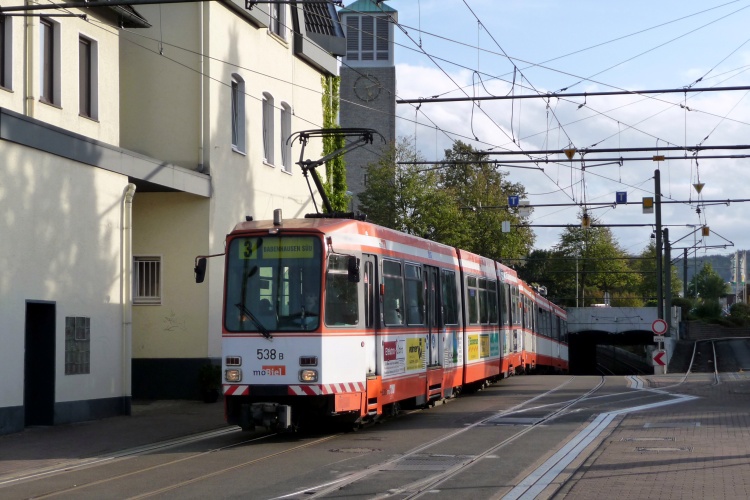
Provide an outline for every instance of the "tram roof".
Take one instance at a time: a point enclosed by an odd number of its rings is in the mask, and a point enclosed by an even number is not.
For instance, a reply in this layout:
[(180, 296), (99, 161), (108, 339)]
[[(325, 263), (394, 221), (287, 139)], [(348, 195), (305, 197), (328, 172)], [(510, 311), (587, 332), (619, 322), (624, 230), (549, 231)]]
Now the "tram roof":
[(267, 230), (278, 228), (282, 233), (286, 231), (297, 232), (307, 231), (318, 232), (328, 235), (341, 234), (356, 234), (365, 235), (411, 245), (419, 245), (432, 248), (441, 248), (452, 251), (454, 247), (437, 242), (401, 232), (371, 223), (350, 219), (326, 218), (296, 218), (294, 219), (284, 219), (279, 226), (274, 225), (273, 220), (264, 220), (241, 222), (236, 225), (232, 233), (240, 233), (248, 231)]

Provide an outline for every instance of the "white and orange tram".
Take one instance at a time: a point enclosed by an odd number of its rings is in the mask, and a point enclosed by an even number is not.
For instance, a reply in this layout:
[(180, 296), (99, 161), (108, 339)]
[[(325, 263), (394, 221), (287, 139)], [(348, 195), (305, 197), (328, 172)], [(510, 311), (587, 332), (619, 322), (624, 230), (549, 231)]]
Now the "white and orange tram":
[(567, 371), (566, 313), (518, 278), (514, 270), (485, 257), (358, 220), (326, 218), (282, 220), (278, 210), (273, 221), (251, 221), (238, 224), (226, 240), (222, 359), (223, 389), (227, 421), (248, 430), (258, 425), (284, 430), (331, 418), (352, 425), (396, 412), (400, 406), (425, 404), (456, 395), (462, 388), (478, 386), (511, 374), (534, 370)]

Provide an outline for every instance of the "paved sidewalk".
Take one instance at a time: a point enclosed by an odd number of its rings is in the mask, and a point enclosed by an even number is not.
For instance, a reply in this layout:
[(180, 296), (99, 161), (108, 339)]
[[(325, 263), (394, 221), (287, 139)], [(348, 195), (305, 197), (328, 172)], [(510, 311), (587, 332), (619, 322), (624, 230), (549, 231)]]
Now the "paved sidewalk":
[(66, 425), (28, 428), (21, 432), (0, 436), (0, 485), (15, 478), (67, 465), (78, 465), (128, 449), (170, 440), (197, 433), (220, 429), (228, 427), (224, 420), (223, 401), (209, 404), (197, 401), (176, 401), (134, 401), (131, 407), (132, 415), (115, 417)]
[[(632, 499), (750, 499), (750, 380), (746, 376), (734, 374), (722, 374), (722, 383), (712, 385), (712, 378), (707, 375), (705, 381), (686, 384), (671, 388), (670, 392), (698, 396), (697, 399), (669, 407), (627, 414), (613, 423), (603, 438), (592, 444), (581, 463), (573, 463), (567, 472), (573, 475), (552, 498), (567, 498), (581, 500), (615, 497), (619, 500)], [(675, 377), (646, 377), (651, 387), (664, 387), (676, 383)]]

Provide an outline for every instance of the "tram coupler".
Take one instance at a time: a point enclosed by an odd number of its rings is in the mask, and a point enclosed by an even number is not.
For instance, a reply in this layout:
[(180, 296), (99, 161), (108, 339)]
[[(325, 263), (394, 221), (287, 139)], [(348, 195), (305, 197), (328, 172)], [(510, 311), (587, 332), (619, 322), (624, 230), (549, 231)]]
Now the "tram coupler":
[(244, 430), (254, 430), (256, 426), (262, 426), (269, 429), (284, 430), (292, 428), (291, 406), (274, 403), (253, 403), (251, 404), (243, 404), (241, 407), (239, 426)]

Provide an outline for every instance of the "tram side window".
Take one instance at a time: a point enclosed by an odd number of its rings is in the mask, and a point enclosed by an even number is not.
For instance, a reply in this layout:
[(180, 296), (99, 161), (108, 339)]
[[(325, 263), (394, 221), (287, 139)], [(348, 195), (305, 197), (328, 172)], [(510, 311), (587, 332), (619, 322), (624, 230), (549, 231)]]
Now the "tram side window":
[(468, 304), (469, 312), (469, 324), (479, 324), (479, 292), (477, 278), (475, 277), (468, 277), (467, 280)]
[(358, 312), (358, 284), (348, 280), (348, 256), (333, 254), (329, 256), (326, 280), (326, 298), (325, 302), (326, 324), (332, 326), (347, 326), (359, 324)]
[(384, 321), (386, 325), (404, 325), (403, 304), (403, 292), (402, 269), (401, 263), (398, 262), (383, 260), (383, 281), (384, 285), (383, 308)]
[(507, 284), (500, 284), (501, 310), (501, 319), (504, 326), (511, 326), (511, 319), (509, 306), (510, 296), (510, 286)]
[(561, 318), (555, 315), (552, 316), (553, 322), (553, 330), (551, 333), (552, 338), (556, 340), (560, 340), (561, 326)]
[(409, 264), (405, 264), (405, 290), (407, 310), (407, 324), (412, 325), (417, 325), (424, 324), (424, 301), (422, 273), (422, 268), (416, 265)]
[(545, 336), (549, 336), (547, 329), (547, 321), (546, 312), (542, 307), (536, 308), (537, 314), (537, 319), (538, 331), (541, 335)]
[(559, 339), (559, 319), (556, 315), (554, 311), (550, 311), (549, 316), (549, 334), (551, 338)]
[(489, 301), (487, 286), (487, 279), (478, 279), (479, 289), (479, 300), (480, 318), (479, 320), (481, 324), (487, 324), (489, 315), (488, 301)]
[(454, 325), (458, 324), (458, 305), (456, 289), (456, 276), (455, 272), (447, 270), (442, 270), (441, 284), (442, 298), (443, 320), (445, 325)]
[(497, 325), (498, 323), (498, 314), (497, 299), (496, 282), (487, 280), (487, 296), (488, 300), (487, 304), (488, 314), (488, 321), (490, 324)]
[(521, 325), (521, 307), (519, 290), (517, 286), (513, 286), (511, 289), (511, 316), (513, 325)]
[(533, 328), (532, 319), (533, 310), (531, 306), (530, 302), (528, 298), (524, 296), (523, 299), (524, 309), (523, 307), (525, 326), (528, 328)]

